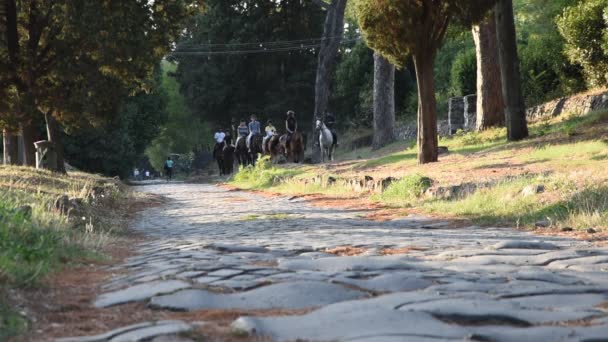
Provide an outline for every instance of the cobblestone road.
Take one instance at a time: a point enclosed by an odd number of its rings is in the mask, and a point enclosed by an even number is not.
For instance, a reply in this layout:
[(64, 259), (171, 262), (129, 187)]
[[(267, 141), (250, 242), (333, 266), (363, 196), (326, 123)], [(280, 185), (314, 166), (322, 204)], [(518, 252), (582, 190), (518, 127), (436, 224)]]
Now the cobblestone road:
[[(141, 191), (163, 195), (171, 200), (164, 206), (143, 211), (134, 228), (151, 238), (137, 247), (137, 255), (115, 268), (129, 272), (108, 283), (94, 304), (99, 308), (144, 300), (151, 308), (162, 310), (249, 309), (315, 309), (305, 315), (282, 317), (241, 317), (231, 325), (235, 332), (267, 336), (278, 341), (306, 340), (317, 341), (553, 341), (608, 341), (608, 248), (598, 248), (588, 243), (555, 237), (541, 237), (510, 229), (469, 227), (451, 229), (447, 223), (414, 216), (382, 223), (363, 220), (363, 211), (314, 208), (299, 199), (271, 198), (199, 184), (168, 184), (139, 187)], [(183, 322), (166, 321), (158, 323), (148, 323), (95, 337), (99, 341), (129, 341), (187, 330), (191, 327)], [(364, 247), (368, 251), (362, 256), (342, 257), (324, 253), (325, 249), (345, 245)], [(383, 256), (383, 248), (414, 248), (406, 254)]]

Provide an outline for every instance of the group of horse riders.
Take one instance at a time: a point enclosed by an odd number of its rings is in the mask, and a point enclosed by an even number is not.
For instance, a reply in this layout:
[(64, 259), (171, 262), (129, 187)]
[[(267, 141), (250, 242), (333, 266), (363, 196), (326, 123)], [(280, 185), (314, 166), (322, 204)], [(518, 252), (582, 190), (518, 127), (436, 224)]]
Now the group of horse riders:
[[(218, 128), (213, 136), (216, 143), (214, 150), (214, 158), (217, 159), (224, 149), (231, 147), (235, 149), (237, 160), (240, 164), (244, 165), (249, 163), (254, 164), (258, 153), (271, 155), (273, 158), (278, 155), (284, 155), (289, 160), (293, 162), (302, 162), (304, 153), (305, 137), (298, 129), (298, 123), (295, 116), (295, 112), (291, 110), (286, 113), (285, 126), (286, 134), (280, 136), (272, 120), (268, 120), (262, 136), (262, 126), (255, 114), (251, 115), (249, 123), (242, 119), (237, 127), (233, 119), (231, 129), (225, 130)], [(334, 138), (334, 145), (336, 137), (333, 127), (335, 123), (335, 118), (332, 114), (326, 113), (323, 121), (326, 127), (330, 129)], [(239, 151), (243, 154), (248, 155), (245, 157), (240, 157)], [(236, 139), (233, 146), (233, 135)], [(255, 140), (261, 137), (261, 141)]]

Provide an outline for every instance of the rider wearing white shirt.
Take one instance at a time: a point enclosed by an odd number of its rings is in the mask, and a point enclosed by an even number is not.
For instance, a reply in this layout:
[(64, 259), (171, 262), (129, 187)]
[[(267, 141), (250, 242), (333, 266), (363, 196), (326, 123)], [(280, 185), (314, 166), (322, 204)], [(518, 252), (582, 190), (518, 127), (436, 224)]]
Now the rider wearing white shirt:
[(226, 136), (227, 135), (223, 132), (219, 130), (215, 133), (214, 137), (214, 141), (215, 140), (217, 144), (219, 144), (223, 143)]

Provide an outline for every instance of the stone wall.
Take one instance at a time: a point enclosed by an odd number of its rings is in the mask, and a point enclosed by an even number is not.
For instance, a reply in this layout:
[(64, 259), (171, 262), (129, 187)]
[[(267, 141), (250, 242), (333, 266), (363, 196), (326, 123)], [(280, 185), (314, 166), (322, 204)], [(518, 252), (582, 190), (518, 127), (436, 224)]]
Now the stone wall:
[(573, 97), (557, 99), (535, 107), (529, 108), (527, 111), (527, 117), (529, 122), (533, 122), (557, 116), (566, 113), (582, 115), (588, 114), (590, 112), (608, 108), (608, 91), (604, 90), (597, 92), (573, 96)]
[(474, 95), (468, 95), (463, 98), (464, 106), (464, 130), (467, 131), (476, 130), (476, 114), (477, 100), (477, 96), (473, 94)]
[(459, 130), (464, 129), (464, 101), (462, 97), (453, 97), (448, 100), (448, 131), (450, 135), (455, 134)]
[[(541, 105), (529, 108), (526, 113), (528, 122), (531, 123), (568, 113), (570, 114), (585, 115), (593, 111), (608, 109), (608, 91), (603, 90), (590, 93), (554, 100)], [(459, 129), (466, 131), (476, 130), (476, 95), (469, 95), (462, 97), (456, 97), (448, 99), (448, 119), (449, 125), (448, 130), (448, 134), (452, 135)]]

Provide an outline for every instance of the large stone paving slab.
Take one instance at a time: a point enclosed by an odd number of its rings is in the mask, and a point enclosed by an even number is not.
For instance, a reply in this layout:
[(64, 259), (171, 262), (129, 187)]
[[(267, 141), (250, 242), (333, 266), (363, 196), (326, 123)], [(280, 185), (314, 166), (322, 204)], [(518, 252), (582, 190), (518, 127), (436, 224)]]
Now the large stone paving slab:
[(186, 290), (170, 295), (155, 297), (150, 302), (150, 306), (154, 308), (185, 311), (205, 309), (238, 309), (249, 310), (272, 309), (294, 309), (313, 308), (337, 302), (359, 298), (367, 298), (367, 294), (363, 292), (346, 288), (342, 286), (323, 282), (306, 282), (292, 282), (276, 284), (245, 292), (230, 294), (218, 294), (203, 290)]
[(159, 294), (169, 293), (190, 287), (190, 284), (179, 280), (170, 280), (166, 281), (154, 282), (137, 285), (121, 290), (104, 294), (97, 299), (94, 304), (97, 307), (107, 307), (120, 304), (145, 300)]
[(56, 342), (133, 342), (146, 341), (159, 336), (171, 335), (186, 332), (191, 330), (193, 326), (181, 321), (176, 321), (164, 320), (166, 321), (150, 322), (146, 322), (116, 329), (103, 334), (91, 336), (87, 336), (64, 338), (56, 340)]
[[(150, 208), (141, 213), (134, 227), (150, 239), (134, 247), (138, 254), (110, 270), (120, 273), (105, 286), (95, 305), (103, 307), (141, 300), (159, 310), (245, 309), (250, 310), (279, 308), (288, 309), (319, 308), (303, 316), (258, 318), (243, 317), (233, 323), (235, 329), (273, 337), (278, 340), (397, 341), (551, 341), (599, 341), (608, 335), (608, 248), (561, 237), (541, 237), (515, 229), (470, 227), (451, 229), (449, 223), (414, 215), (387, 222), (372, 222), (361, 218), (368, 211), (311, 207), (300, 199), (266, 198), (248, 193), (225, 190), (211, 185), (170, 183), (145, 186), (141, 190), (169, 197), (169, 201), (159, 208)], [(341, 246), (362, 247), (367, 252), (358, 256), (336, 256), (326, 251)], [(402, 255), (382, 256), (382, 249), (417, 247)], [(270, 219), (278, 214), (286, 219)]]

